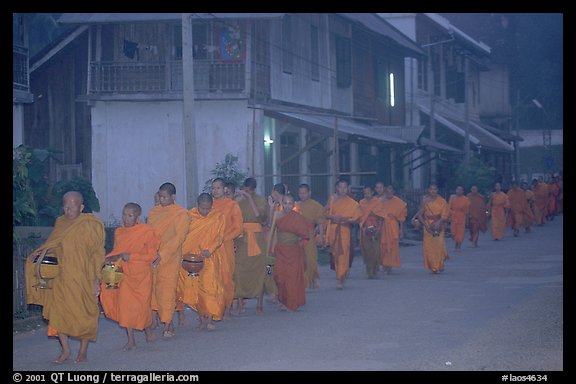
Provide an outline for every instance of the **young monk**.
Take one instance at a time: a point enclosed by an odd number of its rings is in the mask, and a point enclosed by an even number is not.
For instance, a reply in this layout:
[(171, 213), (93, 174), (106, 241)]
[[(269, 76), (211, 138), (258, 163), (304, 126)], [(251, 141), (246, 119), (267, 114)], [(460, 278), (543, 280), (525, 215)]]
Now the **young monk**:
[(454, 194), (450, 196), (448, 204), (449, 204), (450, 218), (451, 225), (450, 227), (453, 238), (455, 242), (455, 251), (460, 252), (465, 235), (466, 222), (470, 211), (470, 201), (467, 196), (464, 195), (464, 188), (461, 186), (457, 186)]
[(158, 250), (160, 243), (160, 239), (151, 226), (140, 222), (142, 210), (139, 204), (133, 203), (128, 203), (123, 207), (122, 218), (123, 225), (115, 230), (114, 249), (106, 256), (105, 264), (115, 263), (120, 265), (124, 274), (124, 279), (119, 284), (118, 289), (107, 289), (103, 282), (101, 288), (100, 299), (105, 316), (118, 322), (120, 326), (126, 328), (128, 340), (122, 351), (134, 350), (136, 346), (134, 335), (134, 329), (145, 331), (147, 343), (154, 341), (154, 335), (150, 327), (152, 323), (152, 311), (151, 307), (152, 291), (152, 264), (158, 257)]
[(190, 218), (190, 226), (182, 247), (183, 257), (186, 258), (192, 255), (201, 256), (204, 260), (203, 267), (199, 272), (198, 276), (190, 276), (188, 271), (181, 267), (179, 269), (178, 291), (181, 296), (180, 300), (197, 312), (199, 317), (199, 324), (195, 329), (200, 330), (212, 330), (216, 328), (212, 320), (221, 320), (223, 316), (225, 307), (225, 295), (221, 264), (226, 263), (226, 251), (224, 246), (225, 238), (225, 217), (223, 213), (213, 209), (213, 197), (207, 193), (201, 193), (197, 199), (197, 207), (187, 211)]
[(301, 306), (305, 304), (305, 290), (304, 273), (306, 262), (303, 244), (303, 240), (308, 240), (310, 236), (308, 222), (301, 214), (293, 211), (294, 205), (294, 199), (292, 195), (287, 194), (282, 197), (282, 205), (283, 211), (279, 214), (275, 223), (277, 230), (277, 235), (276, 242), (273, 253), (276, 260), (273, 271), (275, 281), (278, 288), (278, 299), (281, 305), (281, 309), (289, 311), (295, 311)]

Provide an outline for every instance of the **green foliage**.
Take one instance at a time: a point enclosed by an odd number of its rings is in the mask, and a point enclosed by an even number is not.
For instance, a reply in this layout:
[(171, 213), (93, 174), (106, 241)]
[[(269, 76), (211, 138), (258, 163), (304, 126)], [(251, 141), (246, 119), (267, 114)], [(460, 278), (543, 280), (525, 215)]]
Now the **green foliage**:
[(63, 195), (67, 192), (72, 191), (78, 191), (83, 195), (84, 201), (84, 208), (83, 212), (86, 213), (99, 212), (100, 208), (99, 201), (94, 190), (92, 185), (89, 181), (82, 178), (75, 178), (71, 180), (62, 180), (56, 183), (52, 189), (53, 207), (58, 207), (55, 217), (62, 214), (61, 204)]
[(465, 193), (469, 193), (471, 185), (476, 185), (480, 194), (487, 195), (491, 191), (494, 183), (495, 177), (494, 171), (489, 168), (486, 164), (479, 159), (472, 157), (467, 167), (464, 163), (459, 164), (456, 168), (454, 176), (452, 180), (450, 180), (450, 193), (454, 193), (456, 186), (460, 185), (464, 187)]
[(13, 225), (27, 225), (31, 226), (40, 225), (45, 225), (46, 214), (45, 209), (49, 204), (47, 168), (49, 159), (59, 160), (53, 155), (62, 151), (52, 148), (39, 149), (21, 145), (13, 149)]
[(226, 182), (234, 182), (237, 188), (241, 186), (246, 178), (248, 177), (247, 174), (238, 170), (238, 157), (231, 154), (226, 154), (223, 162), (217, 163), (215, 168), (210, 172), (213, 176), (211, 179), (207, 180), (203, 189), (203, 192), (210, 192), (212, 180), (216, 178), (222, 178)]

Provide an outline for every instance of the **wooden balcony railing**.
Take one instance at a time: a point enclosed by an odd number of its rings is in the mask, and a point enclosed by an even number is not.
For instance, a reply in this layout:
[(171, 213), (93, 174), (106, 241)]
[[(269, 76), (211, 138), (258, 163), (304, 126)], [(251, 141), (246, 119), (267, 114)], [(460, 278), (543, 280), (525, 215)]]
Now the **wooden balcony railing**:
[[(93, 94), (114, 93), (144, 93), (181, 92), (183, 88), (182, 61), (167, 61), (165, 62), (144, 62), (135, 63), (113, 62), (92, 62), (91, 67), (89, 92)], [(220, 62), (208, 60), (194, 60), (194, 87), (196, 92), (239, 92), (245, 90), (245, 65), (241, 62)]]
[(29, 91), (29, 70), (28, 49), (24, 47), (13, 45), (13, 88), (24, 91)]

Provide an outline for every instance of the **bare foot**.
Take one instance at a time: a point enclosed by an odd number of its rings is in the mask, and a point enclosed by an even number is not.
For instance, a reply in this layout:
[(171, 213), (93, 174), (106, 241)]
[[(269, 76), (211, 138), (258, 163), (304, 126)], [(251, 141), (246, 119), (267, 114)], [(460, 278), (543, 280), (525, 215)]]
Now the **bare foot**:
[(263, 313), (263, 307), (261, 306), (257, 306), (256, 309), (256, 314), (259, 315), (263, 315), (264, 311)]
[(166, 338), (171, 338), (175, 336), (175, 333), (173, 331), (169, 330), (164, 330), (163, 333), (163, 337)]
[(215, 330), (216, 328), (214, 324), (213, 323), (210, 323), (206, 324), (206, 329), (209, 331)]
[(63, 363), (70, 358), (70, 353), (62, 353), (59, 357), (52, 361), (53, 363), (57, 364), (61, 364)]
[(135, 344), (127, 343), (122, 349), (122, 351), (126, 352), (127, 351), (131, 351), (136, 349), (136, 345)]
[(152, 332), (148, 332), (146, 335), (146, 341), (147, 343), (151, 343), (155, 341), (156, 339), (156, 335)]
[(75, 360), (74, 363), (80, 363), (87, 362), (87, 356), (82, 354), (79, 354)]

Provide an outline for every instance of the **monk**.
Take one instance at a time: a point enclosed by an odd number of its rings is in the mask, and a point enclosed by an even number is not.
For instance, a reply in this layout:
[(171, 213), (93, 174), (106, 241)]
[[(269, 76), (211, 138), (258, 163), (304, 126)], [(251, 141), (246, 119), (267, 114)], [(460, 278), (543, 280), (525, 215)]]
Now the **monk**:
[(449, 218), (449, 209), (448, 204), (445, 199), (438, 195), (438, 188), (436, 184), (432, 183), (428, 189), (428, 193), (423, 200), (420, 208), (417, 214), (418, 219), (424, 225), (423, 238), (423, 247), (424, 265), (426, 269), (430, 269), (435, 274), (444, 271), (444, 263), (448, 258), (445, 242), (445, 224)]
[(199, 317), (199, 324), (195, 329), (202, 330), (215, 330), (214, 320), (219, 320), (223, 318), (225, 303), (223, 280), (221, 275), (222, 269), (220, 264), (226, 263), (226, 251), (224, 247), (225, 229), (225, 219), (224, 214), (213, 209), (213, 197), (207, 193), (203, 193), (198, 196), (197, 201), (198, 206), (189, 210), (190, 222), (189, 230), (182, 246), (183, 256), (200, 255), (204, 260), (203, 267), (200, 271), (198, 276), (191, 276), (188, 271), (181, 267), (179, 269), (179, 291), (182, 301), (198, 313)]
[(381, 205), (375, 210), (375, 214), (383, 218), (383, 222), (381, 230), (380, 245), (381, 263), (386, 273), (390, 274), (392, 268), (397, 268), (401, 266), (400, 255), (400, 240), (403, 236), (403, 225), (406, 219), (407, 213), (407, 204), (401, 199), (393, 194), (395, 193), (393, 186), (387, 186), (384, 193), (385, 199), (380, 199)]
[(297, 310), (301, 306), (305, 304), (305, 290), (304, 271), (306, 263), (305, 254), (303, 247), (303, 241), (309, 239), (310, 234), (308, 222), (303, 216), (294, 210), (295, 201), (292, 195), (287, 194), (282, 197), (282, 205), (283, 211), (279, 214), (275, 223), (277, 231), (277, 240), (273, 252), (276, 261), (274, 267), (274, 277), (278, 290), (278, 298), (282, 309), (292, 312)]
[(547, 211), (547, 220), (551, 222), (558, 213), (558, 199), (560, 191), (560, 186), (557, 181), (557, 178), (553, 175), (551, 175), (548, 182), (548, 187), (549, 195)]
[(286, 193), (287, 189), (285, 184), (281, 183), (277, 183), (273, 187), (272, 193), (268, 196), (268, 211), (266, 229), (266, 267), (267, 272), (264, 283), (264, 293), (269, 297), (269, 301), (274, 304), (278, 304), (278, 289), (275, 281), (273, 277), (273, 270), (275, 262), (275, 258), (272, 253), (274, 248), (275, 238), (274, 223), (282, 209), (282, 198)]
[(522, 224), (524, 228), (526, 233), (531, 233), (531, 226), (534, 221), (534, 210), (533, 206), (534, 200), (534, 193), (529, 187), (527, 182), (524, 181), (520, 184), (525, 193), (525, 197), (527, 202), (528, 211), (527, 215), (524, 216), (524, 220)]
[(352, 198), (348, 196), (349, 182), (344, 179), (339, 179), (335, 186), (336, 193), (331, 196), (326, 208), (326, 217), (328, 220), (326, 237), (326, 241), (334, 258), (337, 283), (336, 288), (340, 290), (344, 288), (344, 284), (349, 272), (350, 265), (349, 261), (350, 253), (351, 225), (357, 221), (361, 215), (360, 209), (358, 203)]
[(469, 213), (468, 217), (469, 221), (470, 240), (474, 247), (478, 247), (479, 232), (485, 233), (487, 229), (487, 213), (485, 197), (479, 193), (476, 185), (472, 185), (470, 191), (467, 196), (470, 202)]
[(531, 212), (527, 202), (525, 190), (521, 189), (517, 182), (513, 181), (510, 188), (507, 193), (509, 204), (508, 224), (513, 230), (514, 237), (518, 237), (521, 226), (526, 222), (526, 217), (531, 216)]
[[(155, 271), (153, 283), (153, 294), (151, 304), (153, 310), (158, 312), (159, 318), (164, 325), (163, 336), (167, 338), (175, 336), (173, 321), (174, 313), (177, 306), (177, 296), (178, 274), (182, 252), (182, 244), (187, 234), (189, 222), (187, 210), (176, 203), (176, 187), (171, 183), (163, 183), (158, 190), (160, 204), (151, 209), (148, 216), (148, 222), (154, 229), (161, 239), (159, 250), (160, 261)], [(180, 313), (184, 314), (184, 309), (181, 303), (178, 308)]]
[(360, 248), (364, 261), (368, 279), (375, 279), (381, 262), (380, 249), (380, 235), (382, 219), (373, 212), (382, 204), (380, 200), (374, 196), (374, 191), (371, 186), (367, 185), (363, 189), (363, 197), (359, 202), (359, 207), (361, 214), (359, 219), (360, 233)]
[(545, 224), (547, 220), (545, 219), (548, 215), (549, 193), (548, 184), (543, 181), (543, 177), (540, 176), (539, 178), (533, 180), (532, 190), (534, 195), (534, 213), (535, 221), (536, 225), (541, 226)]
[(324, 207), (318, 202), (311, 198), (311, 190), (309, 185), (304, 183), (299, 185), (298, 190), (299, 201), (295, 203), (295, 211), (301, 213), (308, 222), (309, 230), (309, 241), (305, 242), (304, 249), (306, 257), (305, 284), (306, 288), (314, 289), (318, 287), (319, 272), (318, 269), (318, 256), (317, 245), (323, 246), (325, 233), (324, 227), (326, 221)]
[(153, 274), (152, 265), (154, 261), (158, 261), (158, 250), (160, 243), (160, 239), (151, 226), (140, 222), (142, 210), (139, 204), (133, 203), (128, 203), (123, 207), (122, 218), (123, 225), (115, 230), (113, 250), (106, 256), (105, 264), (116, 264), (122, 268), (124, 276), (117, 289), (107, 289), (103, 282), (100, 297), (101, 304), (105, 315), (126, 329), (128, 340), (122, 351), (134, 350), (136, 346), (134, 330), (144, 330), (146, 335), (146, 341), (151, 343), (154, 339), (154, 335), (151, 329), (152, 321), (152, 311), (151, 307)]
[(464, 239), (466, 224), (470, 209), (470, 201), (467, 196), (464, 195), (464, 188), (461, 186), (457, 186), (454, 194), (450, 196), (448, 204), (449, 204), (450, 216), (450, 228), (452, 236), (455, 242), (455, 251), (461, 251), (461, 247)]
[(226, 183), (225, 181), (225, 188), (224, 186), (225, 196), (228, 198), (234, 200), (236, 200), (237, 197), (236, 192), (236, 185), (235, 183), (231, 181), (227, 181)]
[(264, 283), (266, 276), (266, 237), (263, 230), (263, 226), (267, 221), (267, 215), (268, 207), (266, 199), (256, 193), (257, 181), (253, 178), (246, 178), (243, 184), (243, 188), (238, 192), (239, 197), (238, 204), (242, 213), (243, 227), (243, 234), (235, 240), (236, 250), (236, 264), (234, 276), (235, 298), (238, 299), (237, 314), (244, 313), (245, 299), (257, 298), (256, 314), (263, 314), (263, 297)]
[(497, 181), (494, 185), (494, 190), (491, 194), (487, 207), (491, 221), (491, 233), (494, 241), (502, 240), (505, 234), (507, 209), (509, 209), (509, 200), (507, 195), (501, 191), (501, 184)]
[[(84, 207), (82, 193), (70, 190), (63, 195), (63, 215), (57, 218), (54, 229), (44, 244), (33, 252), (26, 261), (26, 283), (27, 303), (43, 306), (42, 316), (48, 320), (48, 336), (58, 336), (61, 347), (61, 353), (53, 362), (59, 364), (63, 363), (71, 357), (69, 342), (69, 337), (80, 339), (80, 348), (75, 363), (86, 362), (89, 341), (95, 341), (97, 335), (99, 314), (98, 299), (102, 265), (105, 253), (105, 237), (104, 226), (100, 219), (90, 213), (82, 213)], [(36, 279), (34, 259), (46, 249), (58, 259), (59, 274), (47, 284), (50, 289), (40, 289), (35, 287), (39, 281)]]
[(234, 298), (234, 281), (233, 276), (235, 268), (235, 257), (234, 240), (242, 234), (243, 222), (241, 210), (236, 201), (227, 197), (225, 193), (225, 182), (222, 178), (217, 178), (212, 181), (212, 192), (213, 204), (212, 209), (225, 215), (225, 224), (224, 245), (225, 257), (220, 265), (222, 269), (220, 273), (224, 290), (225, 306), (224, 316), (226, 317), (231, 311)]

